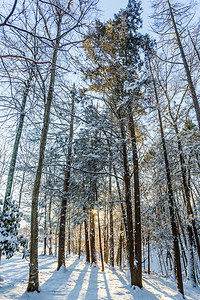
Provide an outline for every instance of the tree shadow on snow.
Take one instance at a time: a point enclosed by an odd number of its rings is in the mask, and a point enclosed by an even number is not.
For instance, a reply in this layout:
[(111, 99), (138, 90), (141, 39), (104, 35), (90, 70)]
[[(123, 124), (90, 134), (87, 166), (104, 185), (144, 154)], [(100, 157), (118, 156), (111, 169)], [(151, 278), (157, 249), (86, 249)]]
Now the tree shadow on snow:
[[(145, 281), (147, 285), (151, 287), (156, 291), (157, 291), (158, 295), (158, 297), (165, 295), (167, 296), (165, 297), (170, 297), (170, 299), (178, 300), (177, 299), (178, 296), (177, 293), (174, 295), (169, 295), (169, 293), (168, 293), (164, 290), (168, 287), (173, 290), (173, 287), (166, 281), (162, 282), (163, 286), (159, 286), (158, 288), (158, 284), (155, 282), (150, 282), (149, 280), (145, 279), (143, 279), (144, 283)], [(155, 294), (157, 293), (153, 292), (155, 298), (156, 297)], [(160, 277), (159, 280), (161, 281)]]
[(115, 270), (112, 270), (113, 274), (115, 274), (121, 282), (123, 285), (124, 286), (128, 289), (130, 290), (131, 288), (129, 283), (124, 279), (122, 275)]
[[(127, 282), (122, 275), (115, 270), (113, 270), (113, 273), (116, 275), (123, 285), (123, 288), (127, 289), (133, 297), (134, 300), (152, 300), (161, 299), (156, 296), (156, 295), (149, 291), (145, 288), (144, 287), (141, 289), (137, 287), (135, 289), (130, 287), (132, 286)], [(149, 282), (148, 283), (149, 285)]]
[(80, 260), (76, 259), (74, 262), (69, 265), (65, 266), (67, 267), (62, 267), (59, 271), (55, 270), (52, 275), (41, 287), (41, 291), (53, 292), (58, 289), (60, 290), (61, 289), (65, 287), (66, 287), (66, 283), (70, 277), (75, 268), (80, 262)]
[(73, 289), (69, 294), (67, 298), (67, 299), (71, 300), (74, 299), (78, 299), (79, 294), (82, 288), (83, 283), (84, 279), (89, 267), (89, 263), (88, 265), (87, 263), (81, 272), (77, 280), (76, 284)]
[[(76, 260), (65, 268), (61, 268), (59, 271), (55, 270), (50, 278), (42, 284), (40, 289), (41, 291), (41, 293), (37, 295), (39, 296), (43, 293), (49, 293), (53, 296), (49, 296), (49, 300), (52, 299), (56, 299), (56, 295), (59, 295), (66, 287), (66, 282), (67, 282), (76, 266), (79, 264), (80, 260), (76, 259)], [(17, 299), (27, 299), (27, 292), (25, 291), (22, 296)]]
[(87, 292), (85, 298), (85, 299), (90, 300), (94, 300), (98, 299), (98, 289), (97, 280), (97, 276), (99, 269), (100, 268), (96, 267), (92, 266), (91, 269), (89, 280)]
[(107, 300), (112, 300), (108, 285), (105, 272), (103, 272), (104, 281), (107, 295)]

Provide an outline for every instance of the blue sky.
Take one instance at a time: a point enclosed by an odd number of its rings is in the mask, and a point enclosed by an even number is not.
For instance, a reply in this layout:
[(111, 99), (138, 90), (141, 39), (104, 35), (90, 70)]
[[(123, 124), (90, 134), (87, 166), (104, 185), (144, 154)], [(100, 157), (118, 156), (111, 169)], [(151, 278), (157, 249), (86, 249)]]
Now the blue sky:
[[(110, 18), (111, 18), (115, 15), (114, 14), (118, 12), (120, 8), (124, 8), (127, 6), (128, 0), (99, 0), (99, 8), (103, 10), (102, 15), (102, 19), (107, 20)], [(150, 21), (148, 18), (148, 17), (151, 13), (151, 1), (149, 0), (142, 0), (142, 5), (143, 11), (142, 15), (144, 31), (145, 30), (147, 31), (149, 27), (149, 25), (148, 25)]]

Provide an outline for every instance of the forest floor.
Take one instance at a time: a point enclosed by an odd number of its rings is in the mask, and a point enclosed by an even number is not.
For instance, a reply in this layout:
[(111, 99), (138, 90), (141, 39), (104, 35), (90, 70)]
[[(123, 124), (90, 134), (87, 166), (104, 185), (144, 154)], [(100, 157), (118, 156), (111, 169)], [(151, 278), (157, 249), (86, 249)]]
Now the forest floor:
[[(178, 293), (176, 287), (176, 282), (171, 278), (166, 278), (153, 274), (151, 275), (143, 274), (143, 288), (133, 290), (130, 286), (125, 271), (122, 271), (118, 268), (114, 270), (108, 266), (105, 267), (105, 272), (101, 272), (100, 267), (92, 267), (85, 263), (83, 256), (80, 260), (74, 255), (69, 256), (66, 260), (66, 268), (62, 268), (60, 271), (56, 271), (57, 259), (52, 256), (39, 256), (39, 269), (40, 293), (27, 293), (26, 290), (28, 279), (28, 262), (20, 257), (22, 256), (18, 254), (9, 260), (7, 260), (3, 257), (0, 269), (1, 280), (0, 283), (0, 300), (20, 299), (54, 300), (54, 299), (71, 300), (83, 299), (88, 300), (106, 299), (113, 300), (128, 300), (132, 299), (136, 300), (175, 299), (182, 299)], [(184, 286), (185, 290), (185, 295), (187, 300), (196, 300), (200, 299), (200, 288), (192, 288), (189, 282), (185, 282)]]

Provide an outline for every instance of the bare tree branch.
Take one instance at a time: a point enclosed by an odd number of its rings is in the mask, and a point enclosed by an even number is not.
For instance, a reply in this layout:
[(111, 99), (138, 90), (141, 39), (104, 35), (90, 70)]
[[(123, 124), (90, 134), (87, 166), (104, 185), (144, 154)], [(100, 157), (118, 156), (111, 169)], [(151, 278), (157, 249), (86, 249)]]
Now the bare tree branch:
[(22, 56), (16, 55), (6, 54), (8, 55), (0, 55), (0, 58), (17, 58), (22, 59), (33, 62), (33, 63), (38, 64), (43, 64), (50, 63), (50, 61), (41, 61), (43, 62), (36, 61), (32, 59)]
[(8, 21), (14, 12), (15, 9), (17, 4), (17, 0), (15, 0), (13, 7), (10, 13), (6, 18), (3, 23), (0, 23), (0, 26), (5, 26)]

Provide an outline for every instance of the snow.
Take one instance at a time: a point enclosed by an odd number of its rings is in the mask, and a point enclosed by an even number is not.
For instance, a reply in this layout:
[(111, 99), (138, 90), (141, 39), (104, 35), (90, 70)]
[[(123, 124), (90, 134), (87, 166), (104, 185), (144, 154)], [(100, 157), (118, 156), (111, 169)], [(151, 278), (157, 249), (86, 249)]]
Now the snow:
[[(36, 300), (52, 300), (56, 299), (69, 300), (84, 299), (91, 300), (95, 300), (99, 299), (104, 300), (108, 299), (111, 300), (152, 300), (161, 299), (165, 300), (176, 299), (182, 299), (178, 293), (176, 287), (176, 282), (171, 278), (167, 278), (161, 277), (155, 274), (150, 275), (143, 273), (143, 288), (141, 291), (139, 288), (133, 289), (130, 286), (125, 272), (117, 268), (113, 269), (108, 266), (105, 267), (105, 272), (101, 272), (100, 267), (92, 267), (88, 264), (86, 264), (83, 257), (80, 260), (74, 255), (69, 256), (66, 260), (66, 268), (62, 268), (60, 271), (56, 271), (57, 263), (57, 259), (52, 256), (39, 256), (39, 267), (40, 293), (27, 293), (26, 289), (28, 281), (28, 261), (22, 259), (19, 253), (9, 260), (6, 260), (3, 256), (1, 268), (0, 293), (0, 300), (18, 299), (23, 300), (27, 299)], [(200, 299), (200, 288), (192, 288), (189, 282), (184, 282), (186, 300), (195, 300)]]

